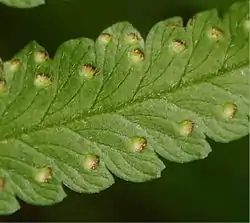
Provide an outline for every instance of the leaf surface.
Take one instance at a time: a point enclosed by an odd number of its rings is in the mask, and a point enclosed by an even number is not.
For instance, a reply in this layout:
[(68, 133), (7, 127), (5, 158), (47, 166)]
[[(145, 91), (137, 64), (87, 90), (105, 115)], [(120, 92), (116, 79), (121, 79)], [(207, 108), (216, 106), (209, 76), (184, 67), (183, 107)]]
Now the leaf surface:
[(28, 45), (10, 61), (4, 62), (1, 77), (0, 92), (0, 178), (3, 182), (0, 197), (5, 197), (0, 203), (0, 213), (12, 213), (19, 208), (14, 195), (31, 204), (47, 205), (59, 202), (65, 197), (61, 182), (72, 190), (82, 193), (97, 193), (111, 186), (114, 182), (113, 175), (128, 181), (141, 182), (158, 178), (165, 167), (159, 156), (171, 161), (183, 163), (206, 158), (211, 151), (206, 136), (218, 142), (228, 142), (248, 134), (249, 102), (249, 60), (248, 51), (249, 41), (248, 36), (249, 28), (248, 11), (245, 3), (237, 3), (220, 19), (216, 10), (197, 13), (184, 28), (181, 18), (176, 17), (157, 23), (150, 31), (145, 41), (134, 27), (126, 22), (120, 22), (104, 30), (95, 41), (85, 38), (70, 40), (60, 46), (53, 59), (49, 59), (45, 50), (35, 42)]
[(0, 0), (0, 3), (2, 3), (12, 7), (23, 8), (28, 8), (37, 7), (37, 6), (45, 4), (45, 0)]

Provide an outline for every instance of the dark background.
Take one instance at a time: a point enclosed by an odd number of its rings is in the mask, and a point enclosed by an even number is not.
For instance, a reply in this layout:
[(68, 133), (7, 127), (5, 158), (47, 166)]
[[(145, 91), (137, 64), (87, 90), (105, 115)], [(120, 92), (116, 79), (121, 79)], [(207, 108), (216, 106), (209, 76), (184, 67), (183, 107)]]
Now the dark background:
[[(211, 142), (213, 151), (207, 159), (183, 165), (165, 161), (168, 168), (163, 171), (161, 179), (143, 183), (130, 183), (117, 179), (116, 184), (102, 193), (93, 195), (78, 194), (65, 188), (68, 196), (62, 203), (48, 207), (31, 206), (20, 201), (22, 209), (11, 216), (1, 216), (0, 221), (213, 221), (238, 222), (242, 221), (249, 222), (249, 206), (248, 202), (249, 196), (249, 136), (227, 144)], [(127, 0), (120, 1), (116, 0), (49, 0), (46, 5), (33, 9), (15, 9), (0, 5), (0, 56), (6, 60), (10, 58), (32, 40), (36, 40), (47, 49), (52, 56), (58, 46), (65, 40), (82, 36), (96, 38), (101, 31), (116, 22), (126, 20), (130, 22), (145, 36), (151, 27), (158, 21), (177, 15), (182, 16), (185, 21), (195, 13), (202, 10), (216, 7), (222, 13), (232, 4), (233, 0)]]

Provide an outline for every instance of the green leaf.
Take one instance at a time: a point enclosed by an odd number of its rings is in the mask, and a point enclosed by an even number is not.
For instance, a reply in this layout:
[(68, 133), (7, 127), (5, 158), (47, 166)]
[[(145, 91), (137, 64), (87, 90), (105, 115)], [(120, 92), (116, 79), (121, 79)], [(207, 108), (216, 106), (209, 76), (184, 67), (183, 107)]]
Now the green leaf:
[(14, 195), (31, 204), (47, 205), (59, 202), (65, 197), (61, 182), (72, 190), (82, 193), (97, 193), (111, 186), (114, 182), (112, 174), (127, 181), (142, 182), (160, 177), (164, 165), (157, 155), (174, 162), (183, 163), (206, 158), (211, 151), (206, 137), (221, 142), (228, 142), (248, 134), (249, 102), (249, 68), (248, 41), (249, 24), (247, 3), (237, 3), (220, 19), (216, 10), (198, 13), (183, 28), (182, 19), (177, 17), (157, 23), (150, 31), (145, 42), (137, 30), (130, 24), (126, 22), (117, 23), (102, 32), (95, 42), (91, 39), (83, 38), (67, 41), (60, 46), (53, 59), (49, 59), (48, 55), (44, 49), (33, 41), (11, 60), (4, 62), (0, 85), (0, 177), (2, 184), (0, 195), (7, 198), (0, 202), (1, 213), (11, 213), (18, 209)]
[(45, 4), (45, 0), (0, 0), (0, 3), (2, 3), (12, 7), (25, 8), (37, 7), (37, 6)]

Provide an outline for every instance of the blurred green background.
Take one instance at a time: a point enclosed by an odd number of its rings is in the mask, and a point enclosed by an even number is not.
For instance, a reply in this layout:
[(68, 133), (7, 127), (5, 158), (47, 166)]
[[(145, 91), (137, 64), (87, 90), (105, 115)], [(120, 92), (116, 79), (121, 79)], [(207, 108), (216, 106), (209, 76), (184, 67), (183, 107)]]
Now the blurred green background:
[[(143, 183), (130, 183), (117, 179), (116, 184), (102, 193), (93, 195), (77, 194), (65, 188), (68, 196), (62, 203), (49, 207), (43, 207), (27, 205), (21, 201), (22, 209), (11, 216), (1, 216), (0, 221), (128, 221), (200, 221), (249, 222), (249, 136), (224, 145), (210, 141), (213, 151), (207, 159), (183, 165), (166, 162), (167, 169), (163, 171), (161, 179)], [(82, 36), (96, 38), (101, 31), (114, 23), (125, 20), (131, 22), (145, 37), (150, 28), (158, 21), (174, 16), (182, 16), (185, 22), (196, 12), (212, 8), (218, 8), (222, 14), (235, 0), (156, 0), (125, 0), (121, 1), (109, 0), (98, 1), (94, 0), (89, 1), (79, 0), (49, 0), (47, 5), (33, 9), (15, 9), (0, 5), (0, 19), (1, 23), (0, 36), (0, 54), (6, 61), (32, 40), (36, 40), (42, 45), (53, 55), (57, 47), (65, 40)]]

